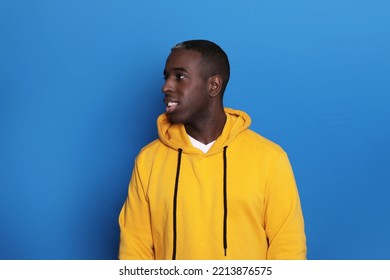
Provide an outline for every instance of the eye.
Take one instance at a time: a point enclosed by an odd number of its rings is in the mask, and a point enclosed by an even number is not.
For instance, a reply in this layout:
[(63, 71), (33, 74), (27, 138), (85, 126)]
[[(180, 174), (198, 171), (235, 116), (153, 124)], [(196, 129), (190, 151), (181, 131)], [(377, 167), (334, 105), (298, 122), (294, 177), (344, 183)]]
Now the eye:
[(163, 75), (163, 79), (166, 81), (171, 78), (177, 80), (175, 81), (180, 81), (186, 79), (187, 77), (184, 73), (180, 72), (176, 72), (178, 73), (175, 73), (171, 75), (167, 73), (164, 73)]
[(175, 77), (176, 77), (176, 80), (183, 80), (185, 77), (185, 75), (181, 73), (177, 73)]

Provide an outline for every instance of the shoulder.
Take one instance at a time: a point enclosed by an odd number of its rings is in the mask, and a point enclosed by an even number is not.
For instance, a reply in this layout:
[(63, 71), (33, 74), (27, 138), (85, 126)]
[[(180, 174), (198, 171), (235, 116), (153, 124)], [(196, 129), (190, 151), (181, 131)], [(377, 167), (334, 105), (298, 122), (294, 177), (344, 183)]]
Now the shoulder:
[(266, 151), (269, 153), (275, 154), (276, 155), (285, 154), (285, 152), (283, 148), (278, 144), (269, 139), (250, 129), (246, 129), (242, 134), (242, 140), (244, 141), (253, 148), (253, 147), (257, 148), (255, 150), (261, 149), (262, 151)]
[(249, 129), (243, 132), (238, 143), (235, 144), (232, 150), (241, 157), (239, 158), (245, 159), (251, 162), (251, 164), (257, 164), (267, 168), (271, 172), (270, 170), (276, 168), (282, 164), (289, 162), (288, 156), (286, 152), (280, 145), (269, 139), (253, 131)]
[(161, 150), (161, 145), (163, 145), (159, 139), (156, 139), (142, 147), (138, 154), (136, 158), (136, 161), (140, 161), (147, 159), (156, 154), (156, 153), (160, 148)]

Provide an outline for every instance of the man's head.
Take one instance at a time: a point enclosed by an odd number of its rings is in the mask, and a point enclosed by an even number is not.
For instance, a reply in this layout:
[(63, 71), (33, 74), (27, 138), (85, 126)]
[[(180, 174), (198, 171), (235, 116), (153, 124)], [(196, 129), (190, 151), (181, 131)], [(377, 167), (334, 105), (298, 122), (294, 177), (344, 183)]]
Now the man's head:
[(181, 43), (172, 48), (171, 52), (167, 59), (164, 70), (164, 76), (165, 82), (162, 88), (167, 113), (171, 122), (176, 123), (182, 123), (189, 125), (201, 124), (215, 118), (215, 114), (224, 115), (222, 101), (222, 97), (227, 83), (229, 79), (229, 63), (226, 55), (224, 51), (214, 43), (203, 40), (194, 40)]
[(202, 69), (204, 74), (204, 78), (207, 79), (215, 75), (220, 75), (223, 81), (221, 91), (221, 95), (223, 95), (229, 80), (230, 76), (230, 66), (228, 58), (226, 54), (223, 49), (216, 44), (210, 41), (206, 40), (188, 40), (175, 45), (171, 50), (172, 51), (183, 49), (184, 50), (189, 50), (196, 51), (200, 53), (202, 58)]

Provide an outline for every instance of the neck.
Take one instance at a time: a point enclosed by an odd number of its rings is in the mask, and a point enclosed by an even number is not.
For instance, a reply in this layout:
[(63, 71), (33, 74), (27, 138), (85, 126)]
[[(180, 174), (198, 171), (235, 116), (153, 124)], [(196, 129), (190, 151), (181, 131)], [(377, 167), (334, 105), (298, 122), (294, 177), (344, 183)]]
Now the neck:
[(210, 117), (197, 124), (184, 124), (187, 134), (204, 144), (208, 144), (213, 141), (217, 139), (221, 134), (225, 125), (226, 119), (226, 115), (223, 108), (211, 117)]

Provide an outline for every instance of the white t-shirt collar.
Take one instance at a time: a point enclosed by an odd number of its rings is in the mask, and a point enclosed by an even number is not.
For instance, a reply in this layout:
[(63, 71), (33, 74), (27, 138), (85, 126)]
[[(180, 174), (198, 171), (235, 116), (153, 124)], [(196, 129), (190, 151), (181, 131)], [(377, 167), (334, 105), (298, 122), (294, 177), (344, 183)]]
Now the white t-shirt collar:
[(207, 153), (208, 151), (212, 146), (215, 142), (215, 140), (207, 144), (205, 144), (188, 135), (189, 138), (193, 146), (194, 147), (200, 150), (204, 153)]

